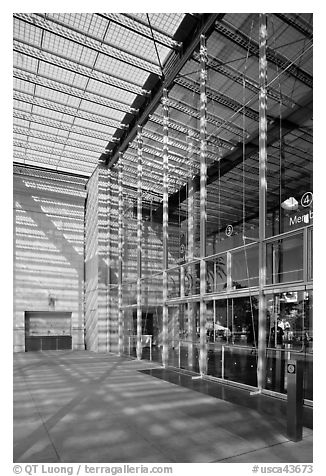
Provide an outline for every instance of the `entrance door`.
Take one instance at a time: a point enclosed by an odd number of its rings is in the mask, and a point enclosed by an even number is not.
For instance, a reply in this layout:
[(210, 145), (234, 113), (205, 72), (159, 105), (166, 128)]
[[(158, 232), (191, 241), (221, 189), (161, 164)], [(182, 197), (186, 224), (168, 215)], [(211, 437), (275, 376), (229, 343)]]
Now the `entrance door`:
[(312, 400), (313, 396), (313, 387), (312, 383), (313, 349), (312, 306), (312, 291), (308, 291), (288, 289), (277, 293), (267, 295), (267, 375), (266, 388), (275, 391), (283, 393), (287, 393), (287, 376), (285, 372), (286, 362), (290, 359), (294, 359), (303, 362), (304, 374), (304, 398)]

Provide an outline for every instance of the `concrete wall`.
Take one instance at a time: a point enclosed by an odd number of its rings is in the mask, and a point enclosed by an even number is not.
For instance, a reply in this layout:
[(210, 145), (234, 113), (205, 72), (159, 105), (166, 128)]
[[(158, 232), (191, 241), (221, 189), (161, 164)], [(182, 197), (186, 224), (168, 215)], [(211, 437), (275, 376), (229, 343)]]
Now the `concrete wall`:
[[(86, 303), (86, 345), (89, 350), (117, 352), (118, 348), (118, 219), (118, 187), (116, 170), (108, 170), (103, 167), (99, 166), (90, 179), (87, 185), (85, 249), (86, 253), (85, 273), (86, 291), (85, 295)], [(144, 313), (150, 313), (156, 316), (160, 314), (160, 308), (162, 304), (162, 275), (154, 278), (150, 276), (162, 271), (162, 224), (144, 220), (142, 224), (142, 308)], [(124, 196), (123, 217), (123, 307), (125, 308), (123, 325), (125, 337), (134, 333), (133, 315), (137, 299), (136, 287), (137, 273), (137, 220), (134, 213), (135, 198)], [(176, 225), (170, 225), (169, 262), (175, 265), (179, 255), (179, 231)]]
[(24, 320), (26, 311), (64, 311), (72, 313), (72, 340), (74, 349), (84, 349), (84, 233), (85, 179), (30, 169), (18, 165), (14, 169), (13, 190), (13, 207), (14, 211), (13, 222), (13, 237), (14, 265), (13, 269), (14, 289), (14, 351), (25, 351), (24, 340), (25, 335)]

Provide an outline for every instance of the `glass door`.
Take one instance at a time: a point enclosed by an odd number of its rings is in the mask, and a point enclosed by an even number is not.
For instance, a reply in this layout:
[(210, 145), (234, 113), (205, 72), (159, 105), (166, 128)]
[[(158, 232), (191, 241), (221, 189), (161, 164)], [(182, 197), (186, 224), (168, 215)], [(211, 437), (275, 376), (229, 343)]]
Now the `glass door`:
[(292, 359), (302, 362), (304, 369), (304, 397), (308, 399), (312, 399), (312, 378), (313, 344), (312, 291), (290, 290), (279, 293), (272, 294), (267, 297), (267, 363), (266, 388), (278, 392), (287, 393), (287, 377), (285, 371), (287, 360)]

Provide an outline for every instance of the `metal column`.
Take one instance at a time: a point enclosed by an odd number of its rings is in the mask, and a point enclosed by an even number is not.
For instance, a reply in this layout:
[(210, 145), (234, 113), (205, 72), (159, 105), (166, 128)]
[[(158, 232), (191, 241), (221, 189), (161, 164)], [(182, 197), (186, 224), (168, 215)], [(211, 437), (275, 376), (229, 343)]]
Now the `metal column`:
[(138, 125), (137, 142), (138, 161), (137, 172), (137, 341), (136, 352), (137, 358), (139, 361), (142, 357), (142, 291), (141, 287), (142, 267), (142, 127)]
[[(112, 173), (111, 169), (107, 169), (106, 197), (106, 210), (107, 232), (106, 250), (107, 258), (108, 262), (110, 262), (111, 254), (111, 219), (112, 197), (111, 191), (112, 181)], [(111, 282), (110, 269), (108, 266), (107, 271), (107, 308), (106, 331), (106, 352), (110, 352), (110, 332), (111, 304)]]
[[(194, 216), (194, 183), (193, 179), (194, 171), (194, 136), (193, 131), (189, 128), (187, 140), (187, 153), (189, 166), (188, 189), (188, 199), (187, 203), (188, 213), (188, 225), (187, 229), (188, 237), (187, 244), (188, 250), (187, 257), (188, 261), (192, 261), (194, 258), (194, 227), (195, 223)], [(196, 334), (195, 317), (195, 306), (193, 302), (188, 302), (187, 305), (188, 329), (188, 365), (190, 369), (194, 366), (194, 343)], [(188, 270), (190, 277), (188, 280), (188, 295), (192, 294), (194, 274), (194, 265), (189, 265)]]
[(188, 227), (187, 231), (188, 235), (188, 241), (187, 245), (188, 249), (188, 253), (187, 256), (189, 261), (192, 261), (194, 257), (194, 183), (193, 179), (194, 173), (194, 134), (192, 130), (189, 129), (187, 139), (187, 156), (189, 165), (188, 188), (188, 198), (187, 205), (188, 211)]
[(259, 82), (260, 86), (259, 95), (259, 303), (258, 326), (258, 350), (257, 381), (258, 391), (262, 390), (265, 384), (266, 374), (266, 299), (264, 293), (264, 287), (266, 280), (266, 266), (265, 247), (264, 243), (265, 237), (266, 207), (267, 177), (266, 179), (267, 157), (267, 61), (266, 54), (267, 32), (267, 18), (266, 14), (259, 14)]
[(168, 364), (168, 308), (167, 304), (168, 292), (168, 280), (167, 276), (168, 262), (168, 164), (168, 123), (169, 119), (168, 102), (168, 96), (167, 89), (163, 88), (162, 104), (163, 108), (163, 219), (162, 230), (163, 252), (162, 268), (163, 270), (163, 293), (162, 328), (163, 342), (162, 363), (165, 368)]
[(206, 93), (207, 77), (207, 54), (206, 39), (204, 35), (201, 35), (200, 40), (200, 129), (200, 347), (199, 366), (200, 374), (203, 375), (207, 373), (207, 348), (206, 325), (206, 303), (203, 299), (203, 296), (206, 292), (206, 263), (204, 259), (206, 255), (206, 229), (207, 213), (206, 209), (207, 203), (207, 139), (206, 135), (207, 123), (207, 97)]
[(118, 352), (120, 356), (123, 352), (123, 311), (122, 307), (123, 303), (122, 280), (123, 274), (123, 154), (119, 151), (118, 174)]

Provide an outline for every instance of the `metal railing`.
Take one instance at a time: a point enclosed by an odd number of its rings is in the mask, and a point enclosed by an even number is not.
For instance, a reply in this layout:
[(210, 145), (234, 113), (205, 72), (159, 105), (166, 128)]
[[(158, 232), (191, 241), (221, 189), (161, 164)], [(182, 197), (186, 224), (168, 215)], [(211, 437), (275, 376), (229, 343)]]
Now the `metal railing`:
[[(141, 335), (141, 343), (142, 349), (146, 347), (150, 348), (149, 349), (150, 355), (150, 361), (152, 361), (152, 335)], [(137, 339), (138, 335), (131, 335), (129, 336), (128, 337), (128, 352), (130, 357), (131, 355), (131, 350), (133, 346), (133, 342), (134, 343), (136, 348)]]

